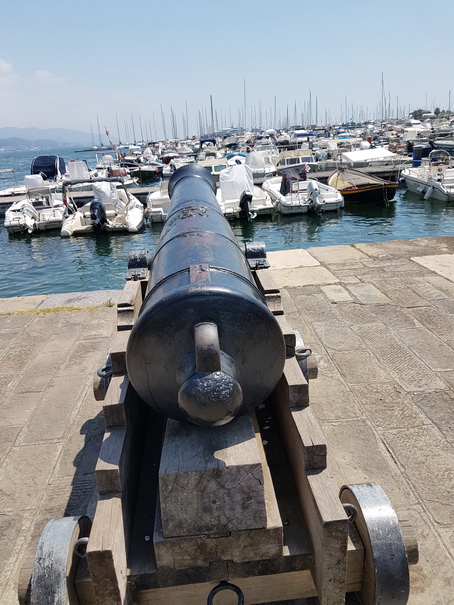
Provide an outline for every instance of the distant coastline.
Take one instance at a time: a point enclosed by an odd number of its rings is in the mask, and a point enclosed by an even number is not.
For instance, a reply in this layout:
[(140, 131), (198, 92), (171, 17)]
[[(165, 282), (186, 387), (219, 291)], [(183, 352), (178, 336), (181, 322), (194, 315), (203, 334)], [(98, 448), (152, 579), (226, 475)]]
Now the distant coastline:
[(6, 127), (0, 128), (0, 147), (6, 151), (29, 150), (37, 149), (37, 150), (54, 148), (79, 146), (84, 148), (92, 146), (92, 136), (90, 133), (66, 129), (41, 129), (33, 127), (28, 128)]

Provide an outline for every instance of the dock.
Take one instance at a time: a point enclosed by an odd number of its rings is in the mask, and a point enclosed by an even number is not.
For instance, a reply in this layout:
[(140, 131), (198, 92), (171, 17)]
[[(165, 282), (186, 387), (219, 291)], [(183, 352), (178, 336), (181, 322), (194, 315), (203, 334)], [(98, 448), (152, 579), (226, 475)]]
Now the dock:
[[(419, 563), (410, 567), (411, 580), (410, 605), (450, 603), (454, 592), (454, 430), (452, 421), (454, 401), (454, 236), (292, 250), (268, 253), (271, 275), (279, 290), (279, 301), (291, 326), (300, 333), (318, 363), (318, 377), (309, 383), (311, 407), (328, 442), (328, 470), (339, 489), (345, 484), (373, 482), (383, 486), (400, 518), (410, 520), (419, 542)], [(103, 403), (94, 399), (92, 385), (97, 368), (103, 365), (116, 328), (119, 290), (0, 299), (0, 349), (2, 396), (0, 407), (0, 534), (3, 538), (0, 556), (0, 605), (17, 605), (21, 572), (33, 555), (41, 531), (49, 519), (82, 514), (93, 515), (97, 497), (94, 469), (104, 434)]]

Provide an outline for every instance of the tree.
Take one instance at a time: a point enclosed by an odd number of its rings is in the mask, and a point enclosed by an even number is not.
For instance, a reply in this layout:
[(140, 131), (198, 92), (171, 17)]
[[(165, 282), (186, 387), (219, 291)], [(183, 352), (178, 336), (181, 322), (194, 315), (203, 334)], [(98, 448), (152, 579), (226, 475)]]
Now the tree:
[(422, 120), (423, 114), (426, 113), (427, 113), (427, 111), (422, 109), (418, 109), (411, 112), (413, 119), (418, 120)]

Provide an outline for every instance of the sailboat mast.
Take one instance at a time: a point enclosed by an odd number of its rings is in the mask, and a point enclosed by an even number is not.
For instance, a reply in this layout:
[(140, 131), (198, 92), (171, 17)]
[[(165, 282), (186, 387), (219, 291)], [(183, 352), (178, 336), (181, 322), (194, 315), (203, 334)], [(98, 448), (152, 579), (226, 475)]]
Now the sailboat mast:
[(119, 145), (121, 145), (120, 130), (119, 132), (118, 116), (116, 112), (116, 119), (117, 133), (118, 137)]
[(99, 144), (101, 148), (103, 146), (101, 138), (101, 134), (100, 130), (99, 119), (97, 115), (97, 124), (98, 128)]
[(131, 120), (133, 136), (134, 143), (135, 145), (137, 140), (136, 138), (134, 125), (133, 116), (131, 112)]

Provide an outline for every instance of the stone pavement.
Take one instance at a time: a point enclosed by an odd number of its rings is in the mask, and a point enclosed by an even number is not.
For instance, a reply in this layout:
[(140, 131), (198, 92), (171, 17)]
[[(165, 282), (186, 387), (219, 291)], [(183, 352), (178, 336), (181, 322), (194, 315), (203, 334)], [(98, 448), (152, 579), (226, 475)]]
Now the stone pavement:
[[(328, 468), (335, 484), (377, 482), (384, 488), (401, 518), (411, 519), (418, 537), (421, 561), (411, 568), (411, 605), (445, 605), (454, 601), (454, 425), (454, 238), (445, 237), (268, 253), (274, 279), (281, 289), (284, 309), (291, 327), (298, 330), (318, 361), (319, 377), (310, 382), (310, 404), (326, 435), (328, 446)], [(34, 544), (47, 520), (71, 514), (93, 513), (95, 502), (93, 471), (103, 432), (102, 404), (94, 399), (91, 388), (94, 372), (103, 363), (115, 327), (116, 309), (103, 304), (117, 301), (118, 291), (0, 300), (0, 352), (2, 397), (0, 403), (0, 605), (17, 605), (16, 586), (23, 557)], [(67, 312), (63, 306), (99, 306)], [(24, 309), (24, 314), (7, 314)]]

